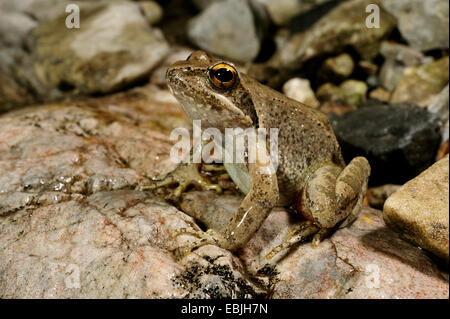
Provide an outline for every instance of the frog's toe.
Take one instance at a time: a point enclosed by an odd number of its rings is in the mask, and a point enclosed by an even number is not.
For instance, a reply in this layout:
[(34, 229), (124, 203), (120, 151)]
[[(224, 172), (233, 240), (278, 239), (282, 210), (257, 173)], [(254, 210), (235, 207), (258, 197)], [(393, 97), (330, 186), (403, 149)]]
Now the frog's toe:
[(316, 234), (320, 230), (319, 226), (315, 225), (311, 221), (307, 221), (295, 226), (287, 232), (286, 238), (283, 243), (279, 245), (274, 248), (265, 256), (266, 260), (271, 260), (274, 256), (283, 251), (285, 251), (297, 244), (304, 242), (309, 239), (312, 235)]
[(139, 189), (139, 191), (143, 191), (152, 190), (163, 187), (168, 186), (174, 183), (174, 180), (171, 178), (167, 178), (153, 184), (141, 186), (137, 189)]
[(179, 256), (186, 256), (194, 250), (206, 245), (210, 245), (222, 246), (222, 236), (213, 230), (211, 229), (205, 232), (191, 228), (182, 228), (177, 230), (172, 233), (172, 238), (175, 238), (181, 235), (190, 235), (194, 236), (198, 238), (198, 240), (196, 240), (190, 244), (176, 249), (176, 254)]

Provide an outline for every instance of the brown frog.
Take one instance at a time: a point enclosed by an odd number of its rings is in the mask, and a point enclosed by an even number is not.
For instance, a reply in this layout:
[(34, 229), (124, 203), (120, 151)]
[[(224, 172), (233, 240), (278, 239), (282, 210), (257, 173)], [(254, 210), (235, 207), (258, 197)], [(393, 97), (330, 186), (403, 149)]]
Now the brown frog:
[(214, 244), (232, 251), (242, 248), (259, 228), (274, 206), (288, 206), (294, 204), (298, 212), (308, 220), (291, 230), (285, 243), (272, 251), (267, 257), (269, 259), (279, 251), (314, 235), (313, 243), (317, 244), (329, 231), (339, 226), (345, 226), (355, 219), (360, 210), (367, 186), (370, 169), (368, 161), (363, 157), (354, 158), (346, 167), (338, 143), (327, 118), (323, 113), (297, 101), (293, 100), (238, 71), (232, 63), (221, 61), (202, 51), (198, 51), (191, 54), (186, 61), (178, 61), (167, 70), (166, 77), (169, 88), (191, 119), (202, 121), (202, 127), (215, 127), (223, 131), (227, 128), (278, 128), (278, 160), (276, 169), (272, 160), (263, 162), (259, 160), (243, 164), (228, 163), (224, 166), (234, 182), (246, 195), (235, 215), (222, 233), (211, 229), (206, 232), (202, 232), (191, 229), (180, 229), (174, 236), (186, 233), (195, 235), (201, 239), (186, 251), (207, 244)]

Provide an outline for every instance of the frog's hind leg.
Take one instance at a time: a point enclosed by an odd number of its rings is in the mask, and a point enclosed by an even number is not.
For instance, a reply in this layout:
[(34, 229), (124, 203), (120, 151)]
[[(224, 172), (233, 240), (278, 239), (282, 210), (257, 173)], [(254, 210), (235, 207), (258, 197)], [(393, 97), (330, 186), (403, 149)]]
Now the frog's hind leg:
[(309, 179), (302, 192), (298, 209), (303, 216), (317, 224), (322, 228), (332, 228), (344, 220), (349, 219), (346, 225), (355, 219), (359, 212), (367, 187), (368, 178), (370, 173), (370, 167), (368, 161), (363, 157), (356, 157), (343, 169), (337, 166), (331, 165), (325, 166), (317, 170)]
[[(344, 227), (352, 222), (358, 215), (367, 187), (367, 183), (370, 172), (370, 167), (366, 159), (362, 157), (357, 157), (350, 162), (344, 169), (332, 164), (323, 166), (314, 172), (299, 195), (298, 210), (310, 223), (304, 223), (290, 231), (284, 243), (280, 245), (270, 252), (266, 257), (268, 259), (272, 258), (275, 254), (290, 247), (295, 244), (295, 239), (301, 242), (306, 240), (308, 235), (314, 234), (312, 245), (317, 246), (322, 239), (330, 234), (336, 226)], [(297, 235), (290, 235), (295, 232)]]

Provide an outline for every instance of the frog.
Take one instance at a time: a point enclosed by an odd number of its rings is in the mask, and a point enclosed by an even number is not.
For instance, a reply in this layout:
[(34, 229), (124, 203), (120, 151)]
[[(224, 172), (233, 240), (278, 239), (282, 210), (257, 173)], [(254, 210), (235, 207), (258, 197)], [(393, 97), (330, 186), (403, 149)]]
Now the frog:
[[(228, 174), (245, 196), (228, 224), (222, 230), (210, 229), (206, 231), (189, 228), (180, 228), (172, 234), (174, 238), (184, 234), (189, 234), (199, 238), (185, 250), (186, 254), (204, 245), (213, 244), (233, 252), (243, 248), (257, 231), (273, 209), (278, 206), (294, 207), (304, 220), (291, 229), (282, 244), (276, 247), (265, 257), (269, 260), (280, 251), (311, 238), (315, 247), (334, 229), (347, 226), (355, 220), (362, 206), (370, 174), (370, 165), (366, 158), (359, 156), (354, 158), (346, 165), (342, 155), (340, 146), (326, 115), (318, 110), (284, 95), (280, 92), (262, 84), (246, 74), (238, 70), (232, 62), (216, 58), (204, 51), (195, 51), (185, 60), (175, 62), (166, 71), (166, 81), (169, 89), (182, 106), (186, 114), (193, 120), (201, 120), (202, 128), (215, 127), (223, 133), (227, 128), (277, 128), (278, 138), (277, 164), (272, 158), (241, 163), (224, 163), (225, 168)], [(269, 149), (268, 143), (258, 143), (257, 147)]]

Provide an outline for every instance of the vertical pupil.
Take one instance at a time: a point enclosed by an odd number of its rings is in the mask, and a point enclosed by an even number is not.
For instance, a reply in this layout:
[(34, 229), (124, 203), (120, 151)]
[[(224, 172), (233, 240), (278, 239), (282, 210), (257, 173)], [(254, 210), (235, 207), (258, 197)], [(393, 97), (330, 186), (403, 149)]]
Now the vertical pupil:
[(228, 82), (232, 80), (233, 80), (234, 75), (232, 71), (226, 68), (221, 68), (215, 71), (214, 70), (214, 75), (219, 81), (224, 82)]

